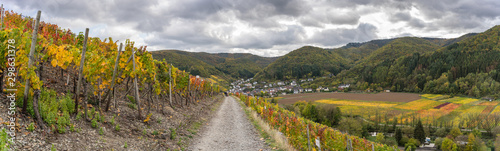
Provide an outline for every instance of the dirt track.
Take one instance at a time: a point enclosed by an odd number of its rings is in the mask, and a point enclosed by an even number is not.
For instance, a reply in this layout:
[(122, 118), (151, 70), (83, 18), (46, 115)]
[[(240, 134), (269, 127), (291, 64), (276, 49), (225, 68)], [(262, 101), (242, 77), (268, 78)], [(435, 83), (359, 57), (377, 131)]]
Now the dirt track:
[(287, 95), (282, 96), (283, 98), (278, 101), (278, 103), (283, 104), (292, 104), (298, 101), (312, 101), (324, 99), (343, 99), (354, 100), (373, 101), (377, 101), (400, 102), (408, 102), (420, 99), (420, 98), (419, 94), (407, 93), (380, 93), (374, 94), (354, 93), (305, 93), (301, 94)]
[(252, 150), (257, 151), (261, 149), (265, 150), (269, 150), (263, 141), (261, 141), (259, 136), (257, 132), (254, 127), (247, 118), (242, 108), (234, 98), (230, 97), (226, 97), (223, 103), (219, 109), (216, 115), (210, 122), (203, 130), (201, 137), (197, 140), (193, 142), (193, 146), (189, 147), (188, 150), (205, 150), (209, 151), (232, 150)]

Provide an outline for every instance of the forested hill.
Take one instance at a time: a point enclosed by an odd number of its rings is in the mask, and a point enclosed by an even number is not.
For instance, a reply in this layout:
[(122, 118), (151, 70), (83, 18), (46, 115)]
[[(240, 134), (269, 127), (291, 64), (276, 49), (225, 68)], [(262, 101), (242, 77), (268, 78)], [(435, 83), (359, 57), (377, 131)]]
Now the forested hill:
[(286, 55), (281, 57), (267, 67), (256, 75), (254, 79), (265, 80), (286, 80), (302, 78), (316, 77), (324, 75), (332, 74), (336, 74), (345, 69), (349, 69), (349, 60), (336, 53), (332, 51), (324, 50), (326, 49), (310, 46), (305, 46), (291, 52)]
[[(384, 59), (380, 60), (381, 57), (368, 57), (368, 61), (362, 61), (353, 68), (345, 71), (330, 80), (338, 82), (355, 84), (354, 88), (362, 90), (371, 89), (390, 89), (394, 91), (457, 94), (464, 94), (476, 97), (481, 97), (486, 96), (500, 98), (500, 37), (500, 26), (496, 26), (484, 32), (467, 37), (456, 43), (450, 44), (445, 47), (440, 47), (435, 51), (436, 45), (425, 44), (419, 48), (427, 46), (427, 51), (414, 52), (395, 58)], [(382, 62), (378, 64), (370, 64), (365, 62), (372, 62), (370, 58), (375, 58)], [(408, 46), (415, 49), (406, 51), (414, 51), (418, 49), (413, 46)], [(384, 50), (389, 44), (376, 51)], [(375, 51), (371, 56), (375, 55)], [(398, 49), (401, 51), (405, 49)]]
[(166, 59), (166, 61), (171, 63), (175, 66), (178, 66), (181, 70), (185, 70), (193, 74), (197, 75), (201, 75), (207, 77), (210, 75), (215, 75), (226, 78), (251, 78), (258, 72), (271, 63), (277, 59), (277, 57), (262, 57), (246, 53), (220, 53), (214, 54), (202, 52), (191, 52), (176, 50), (161, 50), (159, 51), (153, 51), (152, 53), (154, 58), (159, 60)]

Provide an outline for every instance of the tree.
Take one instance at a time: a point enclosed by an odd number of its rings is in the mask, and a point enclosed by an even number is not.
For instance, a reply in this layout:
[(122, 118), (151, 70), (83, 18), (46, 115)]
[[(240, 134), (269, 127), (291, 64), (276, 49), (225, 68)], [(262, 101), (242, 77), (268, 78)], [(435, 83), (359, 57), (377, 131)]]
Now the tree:
[(425, 133), (421, 120), (419, 120), (416, 127), (414, 131), (414, 138), (421, 142), (424, 142), (425, 140)]
[(444, 151), (457, 151), (458, 149), (457, 145), (453, 142), (454, 141), (448, 138), (444, 138), (443, 143), (442, 141), (441, 149)]
[(454, 127), (454, 129), (453, 127), (449, 134), (450, 135), (454, 138), (455, 138), (460, 135), (462, 135), (462, 133), (458, 127)]
[(343, 118), (339, 123), (339, 128), (340, 130), (349, 132), (349, 134), (357, 136), (361, 136), (362, 129), (362, 125), (361, 122), (354, 118)]
[(395, 138), (399, 146), (402, 146), (403, 145), (401, 141), (402, 137), (402, 133), (401, 129), (398, 128), (396, 131)]
[(393, 121), (393, 126), (392, 126), (394, 131), (396, 131), (397, 121), (398, 123), (397, 118), (398, 117), (394, 116)]
[(420, 142), (418, 140), (411, 138), (405, 145), (405, 150), (415, 151), (418, 145), (419, 146), (420, 146)]
[(385, 137), (383, 133), (378, 133), (376, 136), (376, 141), (380, 143), (384, 141), (385, 139)]
[(434, 134), (439, 137), (444, 137), (449, 133), (447, 132), (445, 127), (440, 127), (442, 128), (437, 129), (435, 133)]
[(475, 137), (471, 132), (468, 137), (468, 144), (466, 146), (465, 151), (476, 151), (478, 150), (478, 146), (476, 146), (476, 141)]

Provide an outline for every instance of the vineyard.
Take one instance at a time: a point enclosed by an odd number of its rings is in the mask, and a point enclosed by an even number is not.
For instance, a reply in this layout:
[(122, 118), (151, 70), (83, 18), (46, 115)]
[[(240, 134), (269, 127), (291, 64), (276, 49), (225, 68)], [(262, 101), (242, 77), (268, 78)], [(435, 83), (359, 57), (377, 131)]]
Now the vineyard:
[[(284, 135), (288, 138), (289, 143), (295, 148), (301, 150), (306, 150), (309, 146), (315, 150), (318, 150), (320, 146), (322, 150), (373, 150), (397, 150), (398, 148), (393, 147), (371, 142), (365, 139), (349, 135), (322, 124), (317, 123), (299, 116), (292, 112), (280, 107), (276, 104), (272, 104), (262, 98), (258, 99), (248, 96), (238, 94), (234, 94), (249, 107), (256, 111), (261, 117), (265, 121), (275, 129), (279, 130)], [(314, 144), (316, 139), (319, 143)]]
[[(487, 130), (491, 130), (494, 126), (493, 121), (489, 121), (482, 123), (477, 123), (477, 120), (482, 119), (494, 119), (500, 116), (498, 113), (500, 109), (498, 106), (499, 102), (493, 101), (493, 102), (471, 98), (463, 97), (451, 97), (446, 95), (432, 94), (423, 94), (420, 99), (408, 102), (394, 101), (396, 102), (388, 101), (352, 100), (348, 100), (344, 99), (340, 100), (336, 98), (324, 99), (314, 101), (315, 103), (322, 104), (333, 104), (339, 106), (339, 107), (344, 115), (359, 116), (372, 122), (392, 124), (395, 118), (399, 124), (414, 124), (415, 120), (421, 119), (424, 124), (439, 126), (458, 126), (466, 128), (473, 128), (479, 125), (480, 128)], [(390, 97), (386, 100), (392, 100)]]
[[(132, 41), (126, 40), (124, 44), (114, 40), (110, 37), (102, 40), (96, 37), (88, 37), (89, 29), (77, 34), (68, 29), (62, 29), (54, 24), (40, 22), (40, 10), (36, 19), (18, 14), (12, 11), (5, 11), (3, 18), (3, 28), (0, 32), (0, 53), (6, 58), (0, 60), (0, 78), (5, 79), (1, 84), (3, 91), (7, 94), (15, 92), (16, 106), (23, 108), (21, 112), (34, 117), (36, 123), (35, 127), (39, 128), (43, 131), (65, 133), (69, 130), (74, 131), (75, 121), (81, 118), (94, 128), (103, 123), (113, 123), (108, 127), (116, 128), (119, 132), (120, 126), (114, 122), (120, 115), (120, 105), (128, 106), (135, 114), (132, 119), (148, 125), (154, 120), (160, 123), (161, 117), (166, 115), (172, 118), (173, 112), (193, 112), (192, 109), (198, 109), (200, 104), (211, 104), (215, 101), (213, 97), (217, 96), (224, 88), (218, 85), (222, 80), (217, 77), (204, 78), (192, 75), (175, 67), (163, 60), (154, 60), (146, 46), (136, 47)], [(112, 122), (107, 121), (105, 115), (114, 114)], [(162, 116), (153, 114), (162, 113)], [(75, 116), (75, 120), (69, 118)]]

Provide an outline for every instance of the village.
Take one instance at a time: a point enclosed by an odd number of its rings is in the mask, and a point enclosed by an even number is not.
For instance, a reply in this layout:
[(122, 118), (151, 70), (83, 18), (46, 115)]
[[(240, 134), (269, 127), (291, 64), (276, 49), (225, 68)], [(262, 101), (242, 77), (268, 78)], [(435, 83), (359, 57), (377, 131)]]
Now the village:
[(347, 91), (351, 84), (341, 84), (335, 87), (318, 86), (316, 87), (302, 87), (301, 85), (309, 83), (315, 80), (312, 78), (296, 80), (284, 81), (277, 81), (272, 83), (255, 81), (251, 78), (249, 79), (241, 79), (231, 83), (229, 93), (239, 93), (251, 96), (272, 97), (276, 97), (282, 95), (296, 94), (303, 93), (328, 92)]

